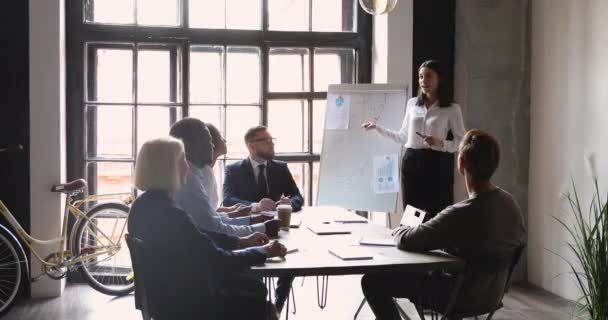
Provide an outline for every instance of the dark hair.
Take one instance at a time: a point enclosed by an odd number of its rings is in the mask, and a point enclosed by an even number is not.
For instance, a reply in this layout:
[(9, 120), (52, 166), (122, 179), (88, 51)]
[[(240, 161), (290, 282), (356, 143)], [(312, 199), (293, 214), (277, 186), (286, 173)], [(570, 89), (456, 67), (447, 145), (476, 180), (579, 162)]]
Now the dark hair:
[(490, 179), (498, 167), (500, 160), (500, 147), (496, 139), (488, 133), (478, 129), (470, 129), (464, 136), (459, 148), (460, 156), (463, 160), (465, 170), (472, 176), (474, 180), (481, 181), (486, 181)]
[[(427, 68), (433, 70), (439, 76), (439, 81), (437, 91), (438, 103), (439, 107), (447, 107), (451, 106), (452, 100), (446, 87), (446, 80), (444, 70), (441, 64), (438, 60), (427, 60), (420, 65), (418, 72), (423, 68)], [(422, 90), (419, 89), (418, 92), (416, 104), (423, 107), (424, 103)]]
[(212, 143), (216, 146), (223, 142), (221, 134), (219, 131), (213, 124), (207, 123), (206, 126), (210, 133)]
[(205, 133), (207, 130), (204, 122), (195, 118), (185, 118), (178, 121), (171, 126), (169, 134), (174, 137), (182, 140), (185, 148), (186, 159), (192, 163), (202, 168), (206, 165), (211, 164), (213, 157), (213, 155), (208, 151), (213, 149), (209, 147), (211, 143), (210, 135)]
[(244, 137), (245, 143), (247, 143), (251, 142), (258, 132), (265, 131), (268, 129), (266, 126), (259, 125), (261, 126), (256, 126), (249, 129), (247, 131)]

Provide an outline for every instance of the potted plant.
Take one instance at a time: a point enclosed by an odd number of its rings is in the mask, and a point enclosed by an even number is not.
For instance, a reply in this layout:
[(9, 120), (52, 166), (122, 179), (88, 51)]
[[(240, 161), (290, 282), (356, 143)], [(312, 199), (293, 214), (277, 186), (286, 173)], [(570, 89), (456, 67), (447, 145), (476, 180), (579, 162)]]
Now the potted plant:
[(585, 161), (592, 177), (594, 186), (594, 194), (589, 205), (588, 214), (586, 208), (582, 204), (573, 179), (572, 180), (572, 192), (568, 192), (563, 196), (568, 200), (573, 218), (573, 223), (557, 217), (555, 218), (568, 232), (572, 239), (566, 243), (573, 254), (573, 259), (567, 259), (560, 255), (568, 264), (577, 280), (577, 284), (582, 293), (582, 297), (576, 301), (574, 308), (573, 315), (576, 319), (604, 320), (608, 319), (608, 196), (602, 199), (599, 189), (599, 185), (595, 170), (593, 155), (587, 155)]

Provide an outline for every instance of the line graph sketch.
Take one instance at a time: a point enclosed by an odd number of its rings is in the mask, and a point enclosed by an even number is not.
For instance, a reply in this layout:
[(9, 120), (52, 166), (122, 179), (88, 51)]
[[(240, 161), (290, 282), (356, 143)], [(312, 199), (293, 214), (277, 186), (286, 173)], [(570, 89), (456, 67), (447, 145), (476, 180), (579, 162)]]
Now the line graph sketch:
[(349, 124), (347, 128), (340, 130), (328, 129), (326, 120), (323, 138), (317, 200), (317, 205), (332, 205), (356, 210), (389, 212), (395, 210), (399, 185), (398, 173), (401, 145), (384, 138), (375, 132), (362, 128), (361, 123), (368, 121), (375, 121), (387, 127), (399, 127), (403, 119), (406, 102), (406, 89), (405, 85), (383, 84), (360, 84), (330, 85), (327, 100), (342, 98), (351, 102), (348, 118)]

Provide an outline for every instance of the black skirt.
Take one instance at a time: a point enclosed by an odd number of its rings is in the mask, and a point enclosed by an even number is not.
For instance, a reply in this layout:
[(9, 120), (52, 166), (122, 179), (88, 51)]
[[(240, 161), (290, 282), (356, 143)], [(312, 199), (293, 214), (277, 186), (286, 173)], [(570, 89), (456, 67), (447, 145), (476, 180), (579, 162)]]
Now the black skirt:
[(429, 149), (417, 149), (407, 148), (402, 163), (401, 178), (404, 208), (408, 204), (423, 210), (427, 212), (426, 220), (430, 219), (442, 210), (453, 203), (454, 167), (454, 153), (437, 151)]

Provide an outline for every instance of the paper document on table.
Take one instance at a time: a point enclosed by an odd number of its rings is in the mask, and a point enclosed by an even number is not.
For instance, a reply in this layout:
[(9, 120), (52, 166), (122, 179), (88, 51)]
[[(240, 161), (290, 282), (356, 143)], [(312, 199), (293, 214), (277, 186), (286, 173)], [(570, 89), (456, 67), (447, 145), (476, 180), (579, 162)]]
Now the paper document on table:
[(324, 224), (316, 224), (308, 225), (308, 229), (318, 235), (328, 235), (345, 234), (349, 234), (352, 232), (351, 231), (345, 228), (344, 225), (340, 224), (328, 224), (322, 223)]
[(354, 213), (348, 212), (350, 213), (334, 213), (332, 216), (332, 221), (338, 223), (368, 223), (368, 219), (364, 217), (358, 215)]
[(298, 216), (296, 216), (292, 215), (290, 219), (290, 228), (298, 228), (300, 227), (302, 223), (302, 219)]
[(326, 130), (336, 130), (340, 129), (344, 130), (348, 129), (349, 125), (350, 97), (347, 95), (335, 94), (337, 95), (332, 95), (327, 98), (327, 107), (325, 116), (326, 118)]
[(276, 217), (278, 215), (278, 211), (273, 211), (270, 210), (266, 211), (262, 211), (258, 213), (262, 215), (272, 216)]
[(373, 186), (374, 192), (378, 194), (387, 193), (396, 193), (399, 191), (398, 182), (398, 159), (397, 154), (385, 154), (387, 155), (374, 156), (373, 161)]
[(410, 205), (407, 205), (402, 218), (400, 224), (404, 226), (415, 227), (423, 223), (424, 219), (426, 215), (426, 212)]
[(373, 255), (368, 251), (359, 247), (341, 247), (337, 248), (333, 248), (328, 250), (330, 253), (343, 260), (364, 260), (373, 259)]
[(378, 246), (384, 246), (395, 247), (396, 245), (394, 240), (390, 238), (382, 237), (363, 236), (359, 241), (360, 246), (361, 245)]

